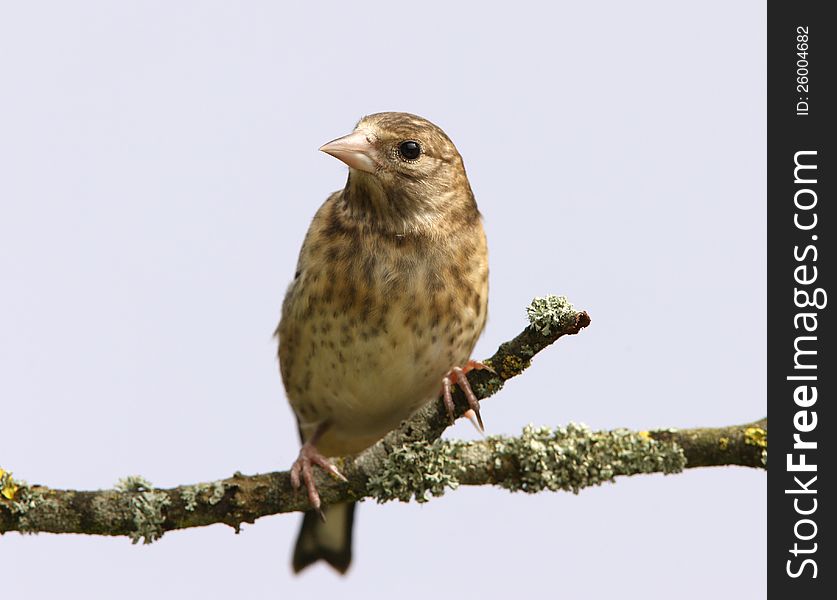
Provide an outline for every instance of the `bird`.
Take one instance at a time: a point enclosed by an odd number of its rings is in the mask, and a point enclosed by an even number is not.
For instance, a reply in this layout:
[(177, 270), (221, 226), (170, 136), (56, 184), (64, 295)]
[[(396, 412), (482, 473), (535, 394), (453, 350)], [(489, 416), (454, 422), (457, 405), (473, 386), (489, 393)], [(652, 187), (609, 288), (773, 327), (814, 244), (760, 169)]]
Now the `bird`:
[(355, 455), (376, 442), (425, 404), (441, 398), (453, 423), (452, 388), (460, 386), (481, 430), (482, 424), (478, 402), (465, 377), (469, 370), (487, 367), (469, 357), (486, 324), (488, 301), (488, 253), (482, 219), (459, 152), (442, 129), (422, 117), (402, 112), (381, 112), (362, 117), (352, 132), (318, 148), (349, 166), (345, 188), (330, 194), (314, 215), (301, 249), (294, 278), (287, 289), (276, 333), (280, 371), (287, 397), (297, 420), (302, 446), (290, 472), (293, 489), (305, 488), (311, 508), (305, 512), (291, 563), (295, 573), (322, 559), (342, 574), (350, 567), (354, 503), (323, 506), (315, 482), (315, 467), (338, 479), (345, 479), (331, 458)]

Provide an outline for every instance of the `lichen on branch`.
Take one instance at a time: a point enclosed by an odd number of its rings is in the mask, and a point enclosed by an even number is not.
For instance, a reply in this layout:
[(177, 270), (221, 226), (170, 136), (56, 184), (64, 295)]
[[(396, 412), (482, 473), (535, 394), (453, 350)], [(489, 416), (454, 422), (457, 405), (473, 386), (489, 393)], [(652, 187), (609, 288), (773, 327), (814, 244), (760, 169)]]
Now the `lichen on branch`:
[(569, 491), (577, 494), (581, 489), (613, 481), (616, 476), (655, 472), (669, 474), (681, 472), (687, 462), (682, 450), (675, 442), (657, 441), (649, 436), (623, 429), (608, 431), (594, 431), (582, 424), (571, 423), (567, 426), (554, 428), (526, 426), (518, 437), (494, 436), (474, 442), (439, 439), (432, 443), (416, 442), (399, 447), (387, 456), (380, 469), (368, 482), (369, 495), (379, 502), (394, 500), (426, 502), (432, 496), (441, 496), (446, 489), (455, 489), (461, 485), (497, 485), (511, 491), (534, 493), (545, 491)]
[[(735, 465), (766, 468), (766, 419), (746, 425), (717, 428), (633, 432), (625, 430), (593, 431), (582, 425), (548, 428), (528, 426), (519, 437), (493, 436), (473, 443), (439, 439), (450, 422), (441, 402), (430, 402), (375, 445), (355, 457), (339, 459), (339, 465), (349, 481), (343, 484), (318, 472), (318, 488), (325, 504), (365, 499), (426, 501), (461, 485), (496, 485), (509, 490), (535, 493), (546, 490), (577, 491), (625, 475), (654, 472), (675, 473), (685, 468), (715, 465)], [(0, 531), (74, 533), (129, 537), (134, 542), (150, 543), (172, 530), (222, 523), (239, 530), (241, 523), (251, 523), (263, 516), (309, 509), (306, 493), (292, 489), (288, 471), (246, 476), (238, 473), (224, 480), (160, 489), (137, 475), (120, 480), (115, 489), (92, 491), (60, 490), (26, 484), (0, 468)], [(577, 334), (591, 323), (587, 312), (575, 310), (565, 297), (536, 298), (526, 311), (531, 323), (513, 339), (500, 345), (493, 356), (483, 361), (490, 369), (471, 371), (467, 377), (477, 397), (483, 400), (499, 391), (507, 380), (529, 367), (533, 356), (563, 336)], [(453, 394), (457, 417), (469, 408), (460, 390)]]

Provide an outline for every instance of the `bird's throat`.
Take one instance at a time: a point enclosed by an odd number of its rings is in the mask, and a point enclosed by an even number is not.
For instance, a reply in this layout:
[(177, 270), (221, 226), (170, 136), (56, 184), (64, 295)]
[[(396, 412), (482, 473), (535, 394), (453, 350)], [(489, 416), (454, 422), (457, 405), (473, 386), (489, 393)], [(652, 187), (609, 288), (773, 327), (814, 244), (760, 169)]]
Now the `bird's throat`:
[(403, 186), (387, 185), (380, 180), (378, 176), (351, 169), (342, 195), (342, 199), (346, 210), (354, 220), (368, 224), (372, 228), (388, 233), (418, 233), (432, 226), (437, 215), (431, 199), (424, 197), (420, 190), (410, 190)]

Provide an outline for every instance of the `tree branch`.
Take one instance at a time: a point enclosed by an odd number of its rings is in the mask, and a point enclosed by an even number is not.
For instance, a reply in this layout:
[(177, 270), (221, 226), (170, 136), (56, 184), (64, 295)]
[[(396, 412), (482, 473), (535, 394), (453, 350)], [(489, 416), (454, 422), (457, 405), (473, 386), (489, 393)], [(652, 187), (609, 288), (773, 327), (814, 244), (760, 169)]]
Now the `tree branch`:
[[(379, 442), (354, 458), (339, 459), (338, 465), (349, 481), (343, 484), (320, 474), (319, 490), (325, 504), (373, 498), (380, 502), (398, 499), (424, 501), (461, 485), (496, 485), (515, 491), (567, 490), (572, 492), (624, 475), (655, 472), (672, 473), (691, 467), (733, 465), (766, 468), (766, 419), (746, 425), (718, 428), (632, 432), (624, 429), (598, 433), (575, 423), (557, 429), (526, 427), (520, 437), (493, 436), (473, 443), (439, 439), (449, 423), (441, 402), (431, 402)], [(288, 471), (246, 476), (236, 472), (230, 479), (158, 490), (140, 477), (128, 477), (111, 490), (87, 491), (62, 490), (27, 485), (0, 469), (0, 531), (67, 533), (124, 536), (150, 543), (167, 531), (223, 523), (239, 530), (241, 523), (253, 523), (258, 517), (308, 509), (306, 493), (291, 489)], [(483, 362), (492, 370), (472, 371), (467, 377), (477, 397), (483, 400), (501, 389), (505, 381), (527, 369), (533, 356), (563, 336), (576, 334), (591, 322), (586, 312), (575, 310), (566, 298), (553, 296), (534, 300), (527, 310), (531, 324), (512, 340), (503, 344), (491, 358)], [(457, 416), (461, 416), (468, 407), (460, 391), (454, 395)]]

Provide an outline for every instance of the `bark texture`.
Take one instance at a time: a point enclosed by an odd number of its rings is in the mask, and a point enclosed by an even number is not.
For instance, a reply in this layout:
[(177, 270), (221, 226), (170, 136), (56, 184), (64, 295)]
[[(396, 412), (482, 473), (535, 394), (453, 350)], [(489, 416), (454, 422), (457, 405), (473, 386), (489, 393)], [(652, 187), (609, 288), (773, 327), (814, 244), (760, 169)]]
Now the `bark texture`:
[[(372, 498), (380, 502), (413, 499), (421, 502), (462, 485), (495, 485), (514, 491), (535, 493), (546, 490), (577, 491), (621, 476), (655, 472), (676, 473), (685, 468), (732, 465), (766, 469), (767, 420), (727, 427), (635, 432), (622, 429), (596, 432), (575, 423), (557, 429), (528, 427), (517, 437), (494, 436), (471, 443), (439, 439), (449, 422), (441, 402), (430, 403), (373, 446), (356, 457), (337, 460), (337, 465), (349, 480), (345, 484), (320, 473), (319, 488), (324, 503)], [(158, 490), (140, 477), (125, 478), (114, 489), (93, 491), (61, 490), (17, 481), (0, 468), (0, 531), (71, 533), (130, 537), (134, 541), (153, 542), (167, 531), (223, 523), (237, 529), (266, 515), (307, 510), (306, 492), (292, 489), (287, 471), (252, 475), (236, 474), (223, 480)], [(591, 323), (586, 311), (576, 311), (564, 297), (536, 298), (527, 310), (530, 323), (517, 337), (503, 344), (490, 359), (483, 361), (491, 370), (472, 371), (467, 377), (477, 397), (483, 400), (501, 389), (504, 382), (525, 370), (535, 355), (561, 337), (576, 334)], [(468, 408), (459, 390), (454, 397), (458, 417)]]

